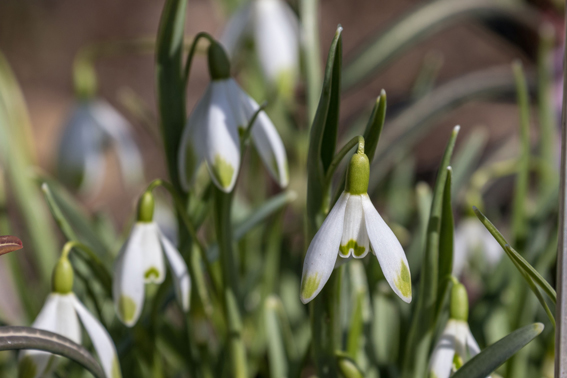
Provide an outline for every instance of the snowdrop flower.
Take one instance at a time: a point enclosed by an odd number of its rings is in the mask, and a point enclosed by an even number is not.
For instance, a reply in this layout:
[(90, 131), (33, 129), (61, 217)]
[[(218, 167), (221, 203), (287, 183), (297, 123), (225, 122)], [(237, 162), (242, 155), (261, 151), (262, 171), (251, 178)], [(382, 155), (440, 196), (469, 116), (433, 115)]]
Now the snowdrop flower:
[(429, 370), (429, 378), (448, 378), (465, 363), (480, 352), (480, 348), (470, 330), (468, 323), (468, 297), (465, 287), (459, 283), (455, 283), (451, 291), (450, 318), (432, 354)]
[(187, 312), (189, 308), (191, 283), (186, 263), (181, 255), (171, 242), (164, 236), (157, 224), (153, 221), (154, 203), (153, 195), (149, 192), (145, 192), (140, 199), (138, 207), (138, 218), (120, 252), (114, 267), (113, 294), (114, 303), (119, 319), (126, 325), (131, 327), (138, 321), (144, 304), (144, 298), (145, 284), (150, 282), (161, 284), (165, 278), (165, 270), (164, 253), (171, 271), (177, 300), (183, 311)]
[[(258, 104), (244, 92), (230, 76), (230, 64), (222, 46), (212, 40), (208, 51), (209, 71), (212, 79), (205, 93), (191, 114), (183, 132), (179, 154), (180, 179), (184, 190), (188, 189), (201, 162), (205, 160), (211, 177), (217, 188), (229, 193), (234, 187), (240, 166), (241, 150), (239, 134), (245, 130), (250, 120), (259, 108)], [(276, 129), (269, 118), (264, 112), (259, 112), (252, 128), (251, 136), (255, 146), (272, 177), (284, 188), (288, 183), (287, 158), (283, 144)]]
[(256, 50), (264, 76), (272, 83), (276, 83), (283, 93), (290, 93), (293, 88), (293, 84), (297, 75), (299, 63), (299, 23), (296, 15), (284, 0), (252, 0), (236, 13), (229, 21), (221, 38), (221, 42), (225, 47), (231, 57), (235, 56), (237, 50), (246, 36), (252, 36), (254, 41)]
[(501, 247), (489, 232), (476, 217), (470, 217), (461, 220), (455, 231), (454, 248), (453, 275), (458, 277), (462, 272), (465, 266), (472, 256), (480, 252), (490, 268), (494, 266), (501, 260), (503, 251)]
[(332, 273), (338, 257), (345, 259), (352, 257), (358, 259), (365, 257), (368, 253), (371, 247), (378, 260), (387, 281), (396, 294), (407, 303), (411, 302), (412, 296), (410, 272), (405, 254), (397, 238), (378, 213), (367, 194), (369, 175), (369, 160), (360, 147), (358, 152), (352, 157), (348, 168), (346, 185), (344, 191), (316, 234), (311, 242), (304, 261), (300, 297), (304, 304), (309, 302), (320, 292)]
[[(32, 325), (33, 328), (44, 330), (59, 334), (79, 344), (81, 343), (81, 322), (89, 336), (100, 361), (107, 378), (121, 378), (120, 366), (114, 344), (108, 333), (98, 320), (92, 315), (78, 299), (72, 291), (73, 281), (73, 268), (67, 256), (71, 248), (66, 246), (59, 261), (55, 267), (52, 279), (52, 290), (38, 316)], [(37, 378), (49, 375), (56, 367), (61, 358), (47, 352), (32, 350), (22, 350), (19, 355), (19, 378)]]
[(123, 176), (128, 184), (134, 184), (141, 181), (143, 177), (143, 171), (141, 154), (130, 133), (130, 124), (120, 113), (104, 100), (88, 100), (78, 104), (74, 110), (64, 129), (59, 148), (57, 160), (57, 167), (58, 175), (65, 184), (84, 193), (92, 194), (99, 188), (103, 180), (105, 158), (104, 153), (106, 147), (111, 143), (115, 145)]

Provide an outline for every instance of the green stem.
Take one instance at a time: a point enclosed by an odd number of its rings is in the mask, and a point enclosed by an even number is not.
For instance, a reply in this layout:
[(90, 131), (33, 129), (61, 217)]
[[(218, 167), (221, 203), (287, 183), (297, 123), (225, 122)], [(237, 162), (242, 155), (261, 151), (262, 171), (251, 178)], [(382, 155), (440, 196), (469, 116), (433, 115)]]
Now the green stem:
[(186, 61), (184, 69), (184, 76), (185, 88), (187, 88), (193, 58), (197, 48), (199, 40), (204, 37), (206, 39), (210, 42), (214, 42), (214, 40), (210, 34), (205, 32), (199, 32), (194, 38), (191, 45)]

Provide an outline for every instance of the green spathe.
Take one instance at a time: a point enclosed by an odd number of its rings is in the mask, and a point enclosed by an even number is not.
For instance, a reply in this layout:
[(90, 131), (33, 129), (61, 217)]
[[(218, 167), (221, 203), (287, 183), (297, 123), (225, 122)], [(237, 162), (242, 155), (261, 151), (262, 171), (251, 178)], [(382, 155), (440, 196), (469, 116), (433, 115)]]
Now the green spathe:
[(358, 152), (353, 155), (348, 168), (346, 186), (344, 190), (352, 195), (357, 195), (366, 194), (368, 189), (370, 164), (367, 155), (362, 152)]
[(73, 287), (74, 272), (71, 264), (67, 257), (68, 256), (62, 256), (59, 260), (54, 269), (52, 277), (52, 291), (59, 294), (67, 294), (71, 292)]
[(223, 47), (219, 43), (212, 41), (208, 49), (208, 62), (209, 72), (212, 80), (224, 80), (230, 78), (230, 63), (227, 55)]
[(153, 194), (149, 191), (145, 191), (141, 197), (138, 203), (138, 221), (146, 223), (153, 221), (153, 217), (155, 204)]
[(396, 287), (400, 292), (403, 296), (407, 298), (411, 296), (411, 280), (409, 270), (405, 262), (401, 259), (401, 268), (399, 273), (394, 282)]
[(451, 294), (450, 311), (450, 318), (466, 322), (468, 321), (468, 297), (466, 289), (461, 283), (455, 283), (452, 288)]

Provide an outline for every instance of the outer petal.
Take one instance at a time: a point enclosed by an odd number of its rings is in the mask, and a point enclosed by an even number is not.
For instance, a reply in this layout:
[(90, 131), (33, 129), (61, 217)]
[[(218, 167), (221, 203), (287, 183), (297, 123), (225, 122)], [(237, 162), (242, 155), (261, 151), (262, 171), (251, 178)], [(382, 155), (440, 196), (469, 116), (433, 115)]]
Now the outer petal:
[(198, 133), (199, 128), (203, 128), (206, 121), (206, 115), (210, 104), (211, 88), (209, 84), (203, 96), (198, 103), (191, 114), (186, 124), (182, 134), (180, 148), (178, 155), (179, 176), (181, 184), (184, 190), (188, 191), (197, 171), (203, 160), (202, 149), (195, 146), (204, 145), (204, 136), (202, 132)]
[(343, 232), (338, 256), (345, 257), (353, 256), (355, 258), (363, 258), (368, 254), (369, 248), (369, 244), (368, 235), (366, 229), (364, 214), (362, 206), (362, 199), (360, 195), (350, 195), (345, 212)]
[(439, 340), (436, 345), (432, 355), (429, 370), (429, 378), (449, 378), (451, 374), (451, 370), (454, 356), (456, 343), (455, 334), (455, 328), (453, 323), (449, 320)]
[(369, 240), (377, 257), (385, 277), (391, 287), (398, 296), (407, 303), (411, 302), (412, 297), (411, 282), (411, 278), (407, 260), (402, 247), (398, 240), (392, 231), (383, 220), (377, 211), (374, 207), (367, 194), (362, 194), (362, 203)]
[(137, 321), (143, 308), (144, 300), (144, 272), (143, 257), (139, 248), (141, 242), (142, 236), (135, 224), (130, 234), (129, 238), (123, 246), (117, 259), (114, 267), (113, 288), (113, 298), (117, 314), (120, 320), (126, 325), (132, 327)]
[(107, 378), (120, 378), (121, 376), (120, 366), (117, 355), (114, 343), (106, 330), (95, 317), (93, 317), (90, 313), (77, 298), (73, 296), (74, 307), (94, 346)]
[(470, 359), (471, 358), (472, 358), (478, 354), (479, 352), (480, 354), (480, 349), (477, 342), (476, 341), (470, 330), (470, 329), (467, 324), (467, 330), (466, 343)]
[[(206, 122), (199, 129), (198, 133), (202, 131), (204, 139), (202, 154), (205, 158), (212, 180), (218, 188), (226, 192), (232, 191), (238, 174), (240, 163), (240, 142), (238, 132), (238, 127), (226, 89), (224, 81), (214, 81), (210, 84), (211, 88), (211, 103), (206, 116)], [(201, 136), (197, 137), (201, 140)]]
[(165, 264), (160, 243), (160, 231), (158, 226), (155, 222), (143, 223), (138, 221), (131, 232), (139, 234), (136, 245), (132, 240), (130, 248), (134, 248), (138, 250), (138, 256), (142, 258), (142, 262), (145, 282), (148, 283), (153, 282), (158, 284), (163, 282), (165, 278)]
[[(48, 297), (43, 308), (31, 327), (57, 333), (68, 338), (77, 343), (81, 343), (81, 332), (78, 320), (73, 305), (73, 295), (63, 295), (52, 293)], [(46, 352), (30, 350), (20, 352), (19, 363), (20, 377), (30, 378), (34, 377), (42, 377), (49, 374), (56, 366), (60, 358)]]
[(104, 166), (103, 145), (105, 137), (104, 132), (99, 127), (91, 116), (90, 104), (83, 103), (76, 108), (64, 129), (58, 149), (57, 166), (58, 177), (67, 185), (84, 193), (94, 193), (100, 186), (104, 172)]
[[(259, 154), (271, 175), (278, 183), (282, 187), (286, 187), (289, 181), (287, 157), (284, 145), (275, 127), (268, 116), (265, 112), (260, 112), (257, 117), (252, 129), (252, 137), (255, 146)], [(247, 120), (246, 125), (260, 106), (240, 88), (236, 82), (232, 81), (233, 91), (239, 93)]]
[(463, 363), (467, 362), (469, 358), (467, 348), (467, 340), (469, 331), (469, 327), (467, 322), (456, 320), (451, 319), (448, 321), (453, 323), (455, 328), (455, 337), (456, 341), (455, 350), (458, 356), (462, 357)]
[(160, 233), (160, 241), (171, 270), (173, 274), (174, 287), (177, 299), (183, 311), (188, 312), (189, 310), (190, 302), (191, 282), (187, 266), (182, 256), (174, 246), (164, 235)]
[(233, 57), (243, 38), (250, 28), (252, 11), (251, 13), (251, 4), (245, 4), (242, 8), (232, 15), (227, 24), (220, 39), (221, 44), (224, 46), (230, 56)]
[(95, 121), (110, 137), (115, 144), (123, 176), (128, 184), (132, 185), (143, 181), (143, 161), (139, 150), (131, 134), (131, 126), (127, 119), (122, 116), (118, 111), (105, 101), (99, 100), (91, 104), (91, 115)]
[(254, 35), (257, 52), (263, 70), (266, 77), (273, 82), (287, 78), (293, 82), (298, 65), (299, 53), (298, 38), (298, 22), (296, 17), (286, 3), (280, 0), (260, 0), (255, 3), (255, 26)]
[(314, 237), (307, 251), (303, 267), (303, 273), (302, 277), (300, 299), (305, 304), (312, 300), (322, 289), (332, 273), (338, 253), (343, 229), (345, 209), (350, 195), (344, 192), (341, 196), (331, 211)]

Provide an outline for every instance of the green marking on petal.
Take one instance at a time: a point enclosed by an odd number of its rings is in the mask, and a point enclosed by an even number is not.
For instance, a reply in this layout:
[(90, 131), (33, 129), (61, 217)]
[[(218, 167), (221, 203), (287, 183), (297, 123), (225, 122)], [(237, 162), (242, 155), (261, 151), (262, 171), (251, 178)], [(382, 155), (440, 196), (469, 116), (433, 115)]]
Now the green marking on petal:
[(346, 245), (341, 245), (339, 249), (340, 253), (343, 257), (348, 256), (350, 250), (352, 250), (354, 255), (357, 256), (362, 256), (366, 250), (364, 246), (359, 246), (356, 240), (350, 239)]
[(124, 322), (131, 322), (134, 318), (137, 306), (133, 299), (125, 295), (121, 295), (118, 305), (118, 311), (120, 315)]
[(315, 292), (319, 287), (321, 280), (321, 279), (317, 273), (315, 273), (315, 274), (308, 277), (304, 277), (302, 281), (301, 294), (302, 297), (306, 299), (311, 298)]
[(214, 164), (211, 170), (216, 179), (223, 189), (227, 188), (231, 185), (234, 172), (234, 167), (228, 162), (224, 159), (223, 159), (218, 153), (215, 158)]
[(19, 363), (18, 370), (18, 378), (32, 378), (36, 376), (37, 371), (37, 367), (34, 360), (33, 360), (31, 356), (27, 355), (21, 359)]
[(430, 378), (438, 378), (436, 374), (434, 372), (430, 372), (429, 377)]
[(463, 365), (463, 359), (459, 355), (455, 353), (454, 355), (453, 362), (453, 368), (456, 370), (460, 369)]
[(402, 267), (399, 274), (394, 281), (395, 285), (404, 297), (411, 297), (411, 280), (409, 270), (407, 266), (403, 260), (401, 262)]
[(157, 268), (153, 267), (151, 267), (145, 272), (144, 276), (146, 280), (150, 279), (152, 277), (157, 280), (160, 276), (160, 274)]
[(119, 363), (116, 357), (114, 357), (112, 364), (111, 374), (111, 378), (122, 378), (120, 367)]

